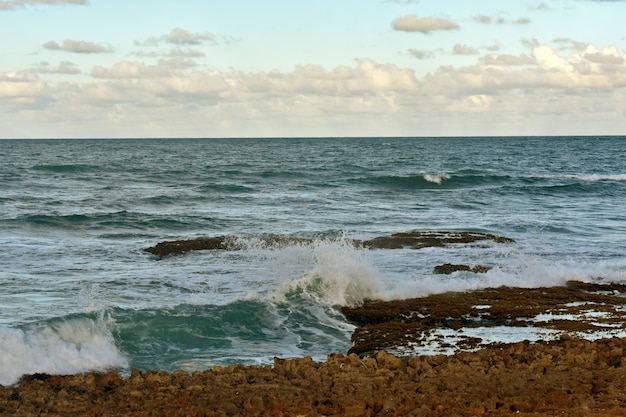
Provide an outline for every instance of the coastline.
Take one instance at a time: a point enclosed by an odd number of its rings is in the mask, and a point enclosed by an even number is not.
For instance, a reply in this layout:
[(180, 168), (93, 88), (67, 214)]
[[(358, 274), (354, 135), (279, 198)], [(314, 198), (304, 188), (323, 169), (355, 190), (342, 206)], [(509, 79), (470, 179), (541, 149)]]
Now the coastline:
[(556, 341), (535, 343), (524, 342), (496, 345), (473, 352), (461, 352), (453, 355), (419, 356), (401, 359), (382, 351), (367, 360), (354, 355), (330, 355), (326, 362), (317, 363), (308, 358), (286, 360), (275, 358), (274, 366), (250, 367), (235, 365), (190, 374), (180, 371), (171, 373), (150, 371), (143, 373), (135, 370), (126, 380), (114, 372), (64, 376), (36, 375), (24, 377), (16, 387), (0, 387), (0, 414), (21, 416), (42, 415), (112, 416), (117, 415), (146, 416), (315, 416), (319, 415), (354, 416), (393, 415), (451, 416), (512, 415), (546, 416), (550, 415), (591, 416), (623, 415), (626, 408), (626, 339), (618, 338), (589, 341), (567, 337)]
[[(465, 293), (450, 293), (394, 302), (368, 301), (361, 307), (343, 310), (347, 316), (360, 325), (354, 333), (352, 354), (330, 354), (325, 362), (315, 362), (309, 357), (294, 359), (275, 358), (273, 366), (252, 366), (234, 365), (190, 373), (184, 372), (133, 371), (126, 379), (115, 372), (60, 376), (43, 374), (25, 375), (16, 386), (0, 387), (0, 415), (154, 416), (318, 416), (367, 416), (382, 415), (405, 416), (551, 415), (590, 416), (623, 415), (626, 410), (626, 337), (598, 338), (598, 334), (619, 334), (625, 326), (622, 308), (626, 286), (619, 284), (601, 284), (570, 282), (565, 287), (526, 289), (504, 287)], [(508, 325), (515, 330), (531, 324), (560, 332), (554, 340), (520, 341), (513, 343), (483, 343), (479, 340), (459, 340), (458, 347), (466, 348), (451, 354), (420, 355), (402, 348), (419, 345), (440, 328), (456, 329)], [(406, 354), (396, 356), (388, 352), (389, 348)], [(534, 315), (546, 318), (540, 322), (530, 320)], [(401, 330), (401, 338), (393, 332), (394, 328)], [(382, 330), (387, 337), (379, 338)]]

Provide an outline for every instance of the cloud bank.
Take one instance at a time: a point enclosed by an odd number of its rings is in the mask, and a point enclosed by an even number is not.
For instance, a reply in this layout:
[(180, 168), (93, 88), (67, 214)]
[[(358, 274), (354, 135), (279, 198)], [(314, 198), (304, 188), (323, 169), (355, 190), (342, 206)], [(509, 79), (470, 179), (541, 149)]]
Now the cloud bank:
[[(95, 66), (90, 70), (91, 81), (83, 83), (45, 82), (39, 74), (58, 72), (73, 73), (76, 69), (69, 61), (55, 67), (43, 62), (31, 71), (0, 73), (0, 119), (11, 120), (45, 119), (41, 126), (52, 124), (62, 127), (71, 119), (64, 131), (66, 136), (82, 136), (90, 129), (106, 136), (128, 136), (130, 131), (139, 136), (216, 136), (311, 135), (414, 135), (521, 134), (538, 133), (548, 125), (560, 127), (559, 133), (582, 134), (589, 119), (606, 120), (607, 132), (616, 125), (609, 120), (623, 120), (622, 110), (626, 97), (626, 67), (624, 54), (614, 46), (600, 48), (590, 45), (579, 51), (565, 53), (545, 43), (526, 41), (528, 52), (517, 55), (491, 53), (476, 57), (474, 64), (462, 67), (443, 66), (418, 78), (414, 69), (367, 59), (356, 60), (354, 64), (327, 68), (316, 65), (300, 65), (289, 71), (217, 71), (199, 67), (187, 58), (162, 59), (152, 63), (135, 60), (119, 61), (111, 66)], [(477, 53), (470, 47), (458, 44), (457, 53)], [(582, 115), (573, 121), (568, 115), (582, 113)]]

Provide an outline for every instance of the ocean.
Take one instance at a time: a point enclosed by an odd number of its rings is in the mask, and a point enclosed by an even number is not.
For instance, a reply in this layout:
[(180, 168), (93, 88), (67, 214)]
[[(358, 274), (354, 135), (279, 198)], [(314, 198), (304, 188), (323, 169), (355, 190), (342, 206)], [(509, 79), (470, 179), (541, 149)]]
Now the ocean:
[[(465, 291), (504, 285), (529, 288), (562, 285), (569, 280), (624, 282), (626, 273), (626, 137), (461, 137), (453, 138), (328, 138), (0, 140), (0, 385), (15, 384), (23, 374), (42, 373), (60, 374), (113, 370), (126, 374), (133, 370), (202, 370), (237, 363), (248, 365), (272, 364), (275, 356), (283, 358), (307, 356), (322, 362), (328, 354), (347, 352), (354, 327), (341, 313), (340, 306), (354, 306), (366, 299), (400, 299), (450, 291)], [(474, 231), (512, 238), (515, 243), (487, 243), (416, 249), (366, 249), (349, 244), (351, 239), (366, 239), (408, 231)], [(233, 237), (243, 250), (194, 251), (160, 259), (143, 250), (162, 241), (202, 237)], [(488, 273), (461, 271), (448, 275), (434, 274), (433, 267), (444, 263), (489, 265)], [(288, 244), (272, 245), (264, 237), (283, 237)], [(518, 338), (528, 337), (528, 331), (520, 328)]]

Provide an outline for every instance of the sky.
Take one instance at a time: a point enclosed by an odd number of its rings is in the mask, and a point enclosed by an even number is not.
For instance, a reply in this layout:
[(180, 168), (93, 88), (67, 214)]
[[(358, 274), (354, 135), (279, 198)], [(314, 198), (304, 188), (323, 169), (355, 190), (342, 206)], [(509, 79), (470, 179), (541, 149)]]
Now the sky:
[(447, 136), (570, 135), (626, 135), (626, 0), (161, 0), (0, 0), (0, 138), (240, 137)]

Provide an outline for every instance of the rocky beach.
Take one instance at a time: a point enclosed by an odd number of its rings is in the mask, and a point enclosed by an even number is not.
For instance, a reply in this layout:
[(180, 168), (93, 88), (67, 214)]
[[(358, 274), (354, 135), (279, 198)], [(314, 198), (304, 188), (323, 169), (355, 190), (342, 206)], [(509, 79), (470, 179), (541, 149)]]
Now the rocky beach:
[[(342, 309), (347, 317), (360, 325), (354, 333), (351, 352), (329, 355), (326, 361), (316, 362), (309, 358), (287, 359), (275, 358), (273, 366), (251, 366), (235, 365), (190, 373), (182, 372), (135, 371), (124, 377), (115, 372), (66, 375), (37, 374), (24, 376), (16, 386), (0, 387), (0, 415), (99, 416), (383, 416), (494, 416), (517, 415), (540, 416), (617, 416), (626, 413), (626, 338), (607, 337), (626, 328), (622, 315), (626, 286), (618, 284), (595, 284), (572, 282), (563, 287), (528, 289), (501, 287), (472, 292), (439, 294), (417, 299), (389, 302), (370, 300), (360, 307)], [(480, 327), (505, 326), (512, 328), (543, 328), (552, 330), (552, 340), (524, 341), (513, 343), (487, 343), (479, 338), (457, 337), (454, 343), (434, 334), (443, 328), (461, 330)], [(453, 349), (453, 354), (415, 355), (415, 347), (435, 342), (439, 349)]]

